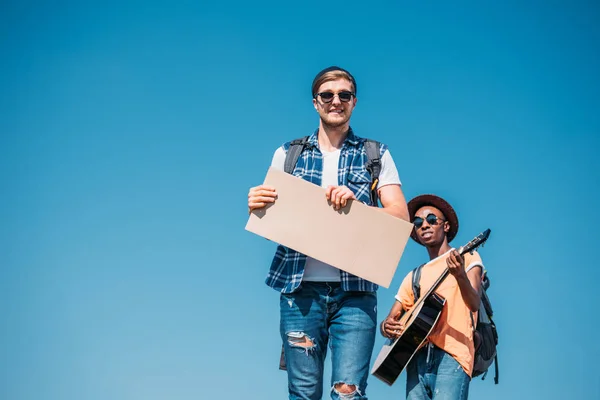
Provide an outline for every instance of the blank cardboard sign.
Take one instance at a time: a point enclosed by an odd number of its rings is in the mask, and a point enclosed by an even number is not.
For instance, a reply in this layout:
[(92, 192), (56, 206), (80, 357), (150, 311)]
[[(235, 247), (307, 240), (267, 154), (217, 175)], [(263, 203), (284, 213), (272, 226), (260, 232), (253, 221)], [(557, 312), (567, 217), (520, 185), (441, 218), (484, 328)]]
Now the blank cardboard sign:
[(262, 209), (252, 212), (245, 228), (249, 231), (386, 288), (389, 287), (413, 227), (411, 223), (387, 214), (380, 209), (374, 208), (357, 201), (350, 201), (345, 208), (336, 211), (325, 197), (325, 189), (292, 175), (271, 167), (268, 171), (264, 183), (276, 189), (278, 197), (274, 203)]

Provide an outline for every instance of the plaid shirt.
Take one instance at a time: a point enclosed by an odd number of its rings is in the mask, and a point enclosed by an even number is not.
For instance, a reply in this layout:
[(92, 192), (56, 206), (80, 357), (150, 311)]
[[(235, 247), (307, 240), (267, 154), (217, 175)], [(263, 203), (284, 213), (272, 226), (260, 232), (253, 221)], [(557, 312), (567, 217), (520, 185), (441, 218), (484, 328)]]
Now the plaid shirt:
[[(372, 206), (370, 195), (371, 176), (366, 169), (367, 157), (364, 147), (365, 139), (357, 137), (350, 129), (341, 150), (338, 174), (338, 184), (346, 186), (352, 190), (358, 200)], [(276, 252), (266, 279), (266, 284), (274, 289), (283, 293), (290, 293), (295, 291), (299, 286), (302, 280), (307, 256), (284, 246), (278, 245)], [(317, 131), (309, 137), (308, 144), (298, 159), (293, 175), (320, 186), (322, 178), (323, 158), (318, 146)], [(341, 270), (341, 287), (346, 291), (377, 291), (378, 285)], [(380, 148), (380, 157), (386, 151), (387, 146), (382, 144)], [(283, 146), (286, 153), (289, 148), (291, 142), (287, 142)]]

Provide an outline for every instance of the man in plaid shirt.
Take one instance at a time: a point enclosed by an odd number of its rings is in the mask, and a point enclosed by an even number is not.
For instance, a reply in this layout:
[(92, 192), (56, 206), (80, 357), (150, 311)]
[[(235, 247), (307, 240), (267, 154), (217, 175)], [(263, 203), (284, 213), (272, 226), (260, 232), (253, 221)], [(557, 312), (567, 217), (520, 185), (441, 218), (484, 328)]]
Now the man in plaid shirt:
[[(323, 390), (323, 373), (328, 343), (332, 352), (331, 399), (365, 399), (370, 360), (374, 344), (376, 328), (377, 285), (283, 246), (279, 245), (266, 280), (267, 285), (280, 292), (280, 327), (288, 376), (289, 399), (321, 399)], [(325, 188), (327, 196), (322, 201), (330, 201), (334, 210), (344, 207), (350, 199), (357, 200), (374, 207), (378, 207), (371, 199), (371, 177), (366, 168), (367, 158), (363, 138), (356, 136), (350, 127), (350, 117), (357, 103), (355, 78), (347, 71), (336, 66), (325, 69), (317, 74), (312, 85), (313, 104), (320, 117), (319, 127), (309, 138), (293, 170), (294, 175)], [(408, 221), (408, 212), (397, 169), (386, 145), (380, 144), (381, 170), (376, 189), (384, 212)], [(248, 205), (250, 213), (275, 201), (277, 197), (276, 188), (260, 185), (249, 189)], [(271, 165), (283, 171), (286, 154), (290, 146), (290, 141), (276, 150)], [(318, 229), (331, 229), (335, 235), (335, 227), (314, 227)]]

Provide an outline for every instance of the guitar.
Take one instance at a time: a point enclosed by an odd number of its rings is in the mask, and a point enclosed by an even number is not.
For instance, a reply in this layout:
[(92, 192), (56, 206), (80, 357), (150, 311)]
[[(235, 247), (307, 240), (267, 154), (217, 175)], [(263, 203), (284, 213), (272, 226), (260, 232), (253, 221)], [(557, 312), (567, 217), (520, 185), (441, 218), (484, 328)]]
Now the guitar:
[[(450, 269), (446, 268), (426, 294), (418, 299), (411, 309), (404, 313), (400, 319), (404, 326), (402, 334), (397, 339), (390, 339), (384, 345), (375, 361), (371, 374), (391, 386), (408, 364), (416, 352), (420, 349), (435, 326), (441, 314), (446, 300), (435, 291), (449, 274)], [(491, 231), (487, 229), (458, 250), (461, 255), (472, 252), (487, 241)]]

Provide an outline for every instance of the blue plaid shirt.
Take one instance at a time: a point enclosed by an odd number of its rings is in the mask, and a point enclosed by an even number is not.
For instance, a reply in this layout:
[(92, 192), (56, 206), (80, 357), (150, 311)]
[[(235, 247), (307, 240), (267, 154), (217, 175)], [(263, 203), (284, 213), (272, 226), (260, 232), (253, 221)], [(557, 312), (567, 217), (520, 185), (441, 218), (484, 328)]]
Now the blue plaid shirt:
[[(366, 170), (367, 156), (364, 146), (365, 139), (356, 136), (350, 129), (341, 150), (338, 174), (338, 184), (346, 186), (352, 190), (358, 200), (369, 205), (373, 205), (370, 198), (371, 174)], [(266, 279), (266, 284), (274, 289), (283, 293), (290, 293), (295, 291), (301, 283), (307, 256), (279, 244)], [(309, 137), (307, 145), (298, 159), (293, 175), (320, 186), (322, 178), (323, 160), (322, 154), (318, 146), (317, 131)], [(377, 291), (378, 285), (341, 270), (341, 287), (346, 291)], [(382, 144), (380, 148), (380, 157), (387, 151), (387, 146)], [(291, 142), (287, 142), (283, 146), (286, 153), (289, 148)]]

